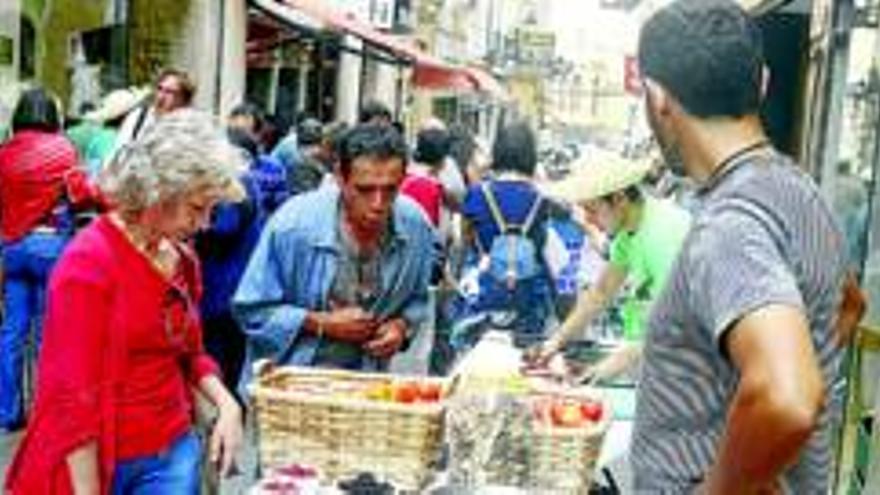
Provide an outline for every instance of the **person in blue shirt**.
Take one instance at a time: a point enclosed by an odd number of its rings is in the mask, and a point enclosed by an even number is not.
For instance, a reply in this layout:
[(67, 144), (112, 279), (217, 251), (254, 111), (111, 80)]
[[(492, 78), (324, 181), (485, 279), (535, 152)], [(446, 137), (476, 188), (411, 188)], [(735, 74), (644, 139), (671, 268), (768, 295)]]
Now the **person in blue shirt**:
[(268, 215), (275, 211), (289, 196), (287, 185), (287, 171), (283, 163), (272, 155), (265, 152), (259, 139), (263, 129), (266, 125), (265, 116), (261, 109), (252, 103), (243, 103), (232, 109), (227, 120), (227, 126), (230, 134), (245, 133), (252, 142), (253, 150), (249, 150), (253, 156), (251, 163), (251, 175), (255, 180), (260, 193), (262, 207)]
[[(247, 338), (246, 364), (265, 357), (277, 363), (362, 370), (385, 370), (389, 359), (405, 346), (428, 315), (427, 292), (434, 255), (435, 233), (415, 203), (397, 193), (405, 174), (406, 145), (402, 136), (390, 126), (363, 123), (352, 128), (341, 140), (336, 175), (337, 186), (328, 186), (291, 198), (269, 219), (234, 297), (232, 306)], [(250, 382), (250, 366), (246, 365), (240, 387)]]
[[(565, 215), (557, 203), (543, 196), (533, 182), (537, 163), (536, 138), (527, 123), (517, 122), (501, 128), (493, 146), (492, 173), (486, 180), (469, 188), (461, 209), (467, 250), (457, 297), (448, 305), (447, 312), (455, 322), (451, 338), (455, 347), (466, 346), (463, 342), (475, 339), (488, 328), (512, 331), (518, 346), (526, 347), (543, 336), (545, 330), (555, 318), (553, 279), (542, 254), (547, 236), (547, 225), (550, 218)], [(493, 203), (507, 227), (516, 226), (511, 232), (526, 229), (523, 233), (533, 244), (538, 254), (533, 262), (540, 266), (540, 274), (528, 283), (530, 295), (528, 306), (508, 301), (503, 309), (493, 307), (489, 310), (491, 290), (483, 283), (489, 279), (481, 275), (491, 263), (489, 259), (494, 240), (504, 233), (493, 209)]]
[[(224, 383), (231, 390), (235, 390), (244, 360), (245, 339), (240, 327), (232, 315), (231, 300), (256, 244), (265, 221), (266, 213), (263, 208), (259, 188), (252, 172), (249, 168), (240, 178), (247, 196), (240, 202), (220, 202), (213, 210), (208, 228), (198, 233), (195, 239), (195, 247), (200, 259), (204, 290), (199, 309), (203, 324), (203, 337), (206, 350), (220, 364)], [(233, 130), (228, 133), (228, 140), (246, 154), (248, 160), (252, 162), (255, 145), (248, 135)]]

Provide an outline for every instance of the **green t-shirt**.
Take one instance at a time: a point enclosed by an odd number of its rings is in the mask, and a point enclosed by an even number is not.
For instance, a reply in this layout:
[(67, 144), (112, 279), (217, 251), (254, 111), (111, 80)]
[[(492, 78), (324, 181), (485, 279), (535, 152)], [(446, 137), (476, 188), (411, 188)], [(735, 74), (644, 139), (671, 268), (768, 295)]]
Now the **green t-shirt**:
[(84, 121), (66, 130), (66, 135), (75, 146), (80, 157), (85, 157), (88, 147), (95, 135), (97, 135), (102, 129), (101, 125), (94, 122)]
[(94, 135), (86, 151), (84, 158), (87, 165), (89, 175), (93, 177), (97, 175), (116, 149), (117, 130), (110, 128), (103, 128)]
[(620, 232), (611, 243), (610, 260), (612, 265), (626, 273), (626, 292), (623, 299), (622, 312), (625, 341), (638, 341), (642, 339), (646, 325), (646, 317), (651, 304), (663, 288), (672, 265), (680, 249), (685, 236), (690, 228), (691, 218), (689, 213), (671, 201), (646, 197), (642, 219), (637, 230), (631, 233)]
[(85, 122), (68, 130), (67, 135), (77, 149), (81, 161), (86, 167), (90, 177), (96, 176), (113, 151), (115, 150), (117, 133), (115, 129), (101, 126), (90, 122)]

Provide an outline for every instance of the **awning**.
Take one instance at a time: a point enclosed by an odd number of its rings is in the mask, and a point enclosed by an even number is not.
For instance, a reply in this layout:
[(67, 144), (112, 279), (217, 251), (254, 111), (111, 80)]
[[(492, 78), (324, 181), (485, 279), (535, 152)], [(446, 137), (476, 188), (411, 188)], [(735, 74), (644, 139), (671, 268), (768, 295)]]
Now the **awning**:
[(275, 0), (251, 0), (251, 3), (277, 20), (282, 21), (299, 29), (310, 32), (318, 32), (326, 27), (319, 19), (305, 15), (305, 13), (296, 11), (288, 8), (280, 4)]
[(449, 64), (409, 44), (398, 38), (380, 31), (368, 24), (359, 20), (351, 14), (340, 12), (328, 6), (319, 0), (258, 0), (258, 5), (271, 4), (272, 13), (283, 16), (285, 12), (297, 15), (300, 19), (304, 17), (311, 19), (327, 28), (343, 32), (358, 37), (370, 46), (385, 52), (404, 63), (413, 65), (413, 84), (418, 87), (429, 89), (453, 89), (471, 91), (478, 89), (477, 83), (465, 68)]
[(478, 67), (470, 67), (466, 69), (469, 76), (474, 82), (478, 90), (484, 93), (491, 98), (500, 101), (505, 101), (509, 99), (509, 95), (505, 87), (492, 75), (485, 69)]

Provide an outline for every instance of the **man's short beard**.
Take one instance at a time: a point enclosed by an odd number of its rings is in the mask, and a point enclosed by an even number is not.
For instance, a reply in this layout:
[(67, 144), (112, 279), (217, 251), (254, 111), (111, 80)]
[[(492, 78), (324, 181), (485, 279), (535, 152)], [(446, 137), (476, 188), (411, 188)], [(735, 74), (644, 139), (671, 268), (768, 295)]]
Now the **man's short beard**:
[(666, 168), (671, 172), (677, 176), (683, 177), (687, 176), (687, 172), (679, 146), (672, 143), (663, 143), (663, 142), (658, 133), (657, 137), (659, 146), (665, 162)]
[(687, 175), (683, 160), (679, 146), (670, 139), (665, 138), (660, 125), (653, 113), (649, 104), (647, 110), (647, 116), (648, 122), (662, 155), (666, 168), (675, 175), (682, 177)]

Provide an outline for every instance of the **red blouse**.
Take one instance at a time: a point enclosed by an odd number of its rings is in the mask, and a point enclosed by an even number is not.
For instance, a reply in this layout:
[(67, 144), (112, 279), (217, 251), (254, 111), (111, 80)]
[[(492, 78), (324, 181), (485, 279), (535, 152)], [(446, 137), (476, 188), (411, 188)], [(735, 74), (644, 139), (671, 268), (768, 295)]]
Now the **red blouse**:
[(80, 233), (67, 248), (55, 268), (50, 283), (39, 368), (36, 401), (26, 434), (7, 475), (7, 486), (13, 494), (44, 495), (70, 494), (66, 455), (90, 440), (98, 440), (102, 493), (108, 493), (116, 460), (158, 453), (191, 426), (193, 402), (188, 387), (218, 369), (202, 348), (197, 302), (201, 293), (198, 264), (189, 250), (181, 247), (182, 259), (177, 275), (171, 280), (164, 278), (107, 217), (101, 217)]
[(444, 191), (442, 183), (434, 177), (427, 175), (415, 173), (409, 173), (405, 178), (401, 185), (400, 192), (408, 196), (417, 202), (426, 214), (434, 227), (439, 226), (441, 210), (443, 205)]
[(85, 171), (79, 168), (76, 149), (63, 134), (27, 130), (15, 133), (11, 139), (0, 147), (0, 232), (4, 241), (11, 242), (20, 239), (45, 220), (65, 192), (72, 203), (77, 204), (92, 200), (101, 203), (98, 192), (88, 181)]

